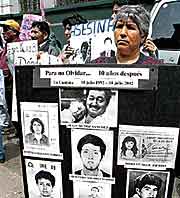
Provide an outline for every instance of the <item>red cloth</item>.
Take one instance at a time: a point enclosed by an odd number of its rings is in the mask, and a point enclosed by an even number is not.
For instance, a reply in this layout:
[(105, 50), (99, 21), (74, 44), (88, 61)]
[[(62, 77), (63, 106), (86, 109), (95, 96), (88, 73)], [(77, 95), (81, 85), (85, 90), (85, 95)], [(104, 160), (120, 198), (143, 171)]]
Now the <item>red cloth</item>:
[[(0, 69), (2, 69), (5, 77), (11, 76), (8, 66), (7, 55), (7, 43), (4, 48), (1, 50), (0, 51)], [(18, 37), (17, 39), (12, 42), (17, 42), (21, 41)]]

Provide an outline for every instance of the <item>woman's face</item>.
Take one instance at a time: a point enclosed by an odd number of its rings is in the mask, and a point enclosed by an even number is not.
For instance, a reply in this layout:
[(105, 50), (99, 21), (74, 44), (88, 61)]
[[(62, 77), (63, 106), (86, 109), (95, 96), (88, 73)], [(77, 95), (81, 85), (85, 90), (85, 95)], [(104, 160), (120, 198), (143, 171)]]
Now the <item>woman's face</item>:
[(127, 149), (127, 150), (131, 150), (133, 147), (134, 146), (134, 142), (132, 141), (127, 141), (125, 144), (125, 145)]
[(143, 39), (140, 32), (138, 27), (136, 24), (132, 19), (128, 18), (127, 20), (123, 19), (119, 19), (115, 27), (114, 34), (115, 43), (117, 47), (117, 50), (121, 55), (126, 56), (133, 56), (135, 53), (140, 52), (140, 46), (143, 40)]
[(34, 133), (38, 135), (39, 134), (41, 134), (42, 130), (42, 126), (39, 122), (35, 121), (34, 121), (32, 126)]

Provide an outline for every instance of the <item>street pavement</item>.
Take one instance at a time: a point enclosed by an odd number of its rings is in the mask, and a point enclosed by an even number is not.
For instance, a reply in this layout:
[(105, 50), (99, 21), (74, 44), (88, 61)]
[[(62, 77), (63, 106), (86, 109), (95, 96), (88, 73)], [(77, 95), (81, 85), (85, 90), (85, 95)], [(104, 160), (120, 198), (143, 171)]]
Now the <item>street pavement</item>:
[(3, 135), (5, 148), (6, 154), (6, 159), (5, 163), (0, 163), (0, 198), (24, 198), (23, 181), (21, 165), (21, 160), (19, 144), (19, 140), (18, 138), (10, 137), (12, 138), (7, 138), (7, 135)]

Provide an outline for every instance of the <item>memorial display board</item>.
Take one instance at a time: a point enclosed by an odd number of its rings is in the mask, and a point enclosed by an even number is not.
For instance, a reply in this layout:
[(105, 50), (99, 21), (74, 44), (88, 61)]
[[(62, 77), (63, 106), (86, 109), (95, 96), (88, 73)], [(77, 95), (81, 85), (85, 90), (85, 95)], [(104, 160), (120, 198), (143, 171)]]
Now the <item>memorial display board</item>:
[(30, 198), (34, 196), (44, 196), (39, 187), (38, 192), (38, 179), (43, 171), (46, 182), (51, 186), (48, 197), (57, 198), (102, 198), (118, 198), (143, 197), (144, 189), (152, 193), (152, 198), (171, 198), (174, 184), (174, 178), (180, 176), (179, 166), (180, 162), (179, 141), (180, 99), (180, 68), (176, 66), (120, 65), (113, 64), (97, 65), (69, 65), (43, 66), (16, 66), (16, 80), (18, 112), (18, 118), (21, 122), (22, 134), (20, 141), (25, 192), (25, 196)]

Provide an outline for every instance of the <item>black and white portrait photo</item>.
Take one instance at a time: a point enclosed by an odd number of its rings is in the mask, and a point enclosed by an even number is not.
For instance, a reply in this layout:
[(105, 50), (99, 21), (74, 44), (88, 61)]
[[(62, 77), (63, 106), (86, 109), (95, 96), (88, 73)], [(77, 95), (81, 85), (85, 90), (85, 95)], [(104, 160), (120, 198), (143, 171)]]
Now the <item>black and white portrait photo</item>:
[(61, 164), (60, 162), (56, 162), (39, 160), (26, 159), (25, 161), (26, 165), (26, 169), (27, 179), (28, 188), (29, 198), (62, 198), (62, 181)]
[(60, 155), (59, 136), (59, 128), (58, 121), (59, 123), (58, 114), (58, 104), (56, 103), (44, 103), (26, 102), (22, 102), (20, 103), (21, 109), (21, 122), (23, 135), (24, 151), (24, 155), (29, 155), (37, 157), (43, 155), (43, 157), (49, 158), (53, 157), (53, 153), (54, 154)]
[(104, 49), (100, 54), (100, 56), (111, 57), (115, 57), (115, 52), (113, 48), (113, 39), (110, 37), (106, 37), (104, 40), (103, 45), (104, 43)]
[(40, 118), (36, 117), (32, 118), (32, 119), (30, 123), (30, 130), (31, 132), (25, 135), (25, 142), (28, 144), (47, 145), (46, 146), (50, 145), (49, 144), (49, 140), (47, 135), (44, 135), (45, 131), (45, 126), (43, 122)]
[(139, 157), (139, 142), (137, 137), (129, 136), (130, 135), (126, 136), (121, 136), (120, 143), (119, 142), (119, 147), (118, 151), (119, 159), (123, 158), (126, 159), (134, 159)]
[(73, 184), (74, 198), (111, 198), (111, 184), (98, 183), (84, 182), (74, 182)]
[(180, 198), (180, 176), (176, 176), (178, 177), (175, 177), (173, 189), (172, 197), (175, 198)]
[(91, 176), (102, 177), (112, 177), (112, 172), (113, 150), (113, 131), (100, 131), (94, 130), (76, 129), (72, 129), (71, 132), (72, 154), (72, 165), (73, 173), (77, 175)]
[[(77, 93), (71, 92), (71, 90), (61, 90), (61, 96), (60, 100), (61, 106), (61, 123), (77, 123), (93, 125), (109, 126), (113, 127), (117, 126), (117, 109), (118, 95), (116, 91), (101, 89), (88, 89), (84, 90), (82, 89), (80, 90), (76, 90), (76, 92)], [(73, 93), (67, 95), (66, 92)]]
[(169, 172), (161, 171), (153, 171), (135, 170), (129, 169), (127, 173), (127, 179), (126, 194), (126, 198), (150, 198), (148, 197), (155, 198), (166, 198), (167, 196), (168, 187), (169, 181)]

